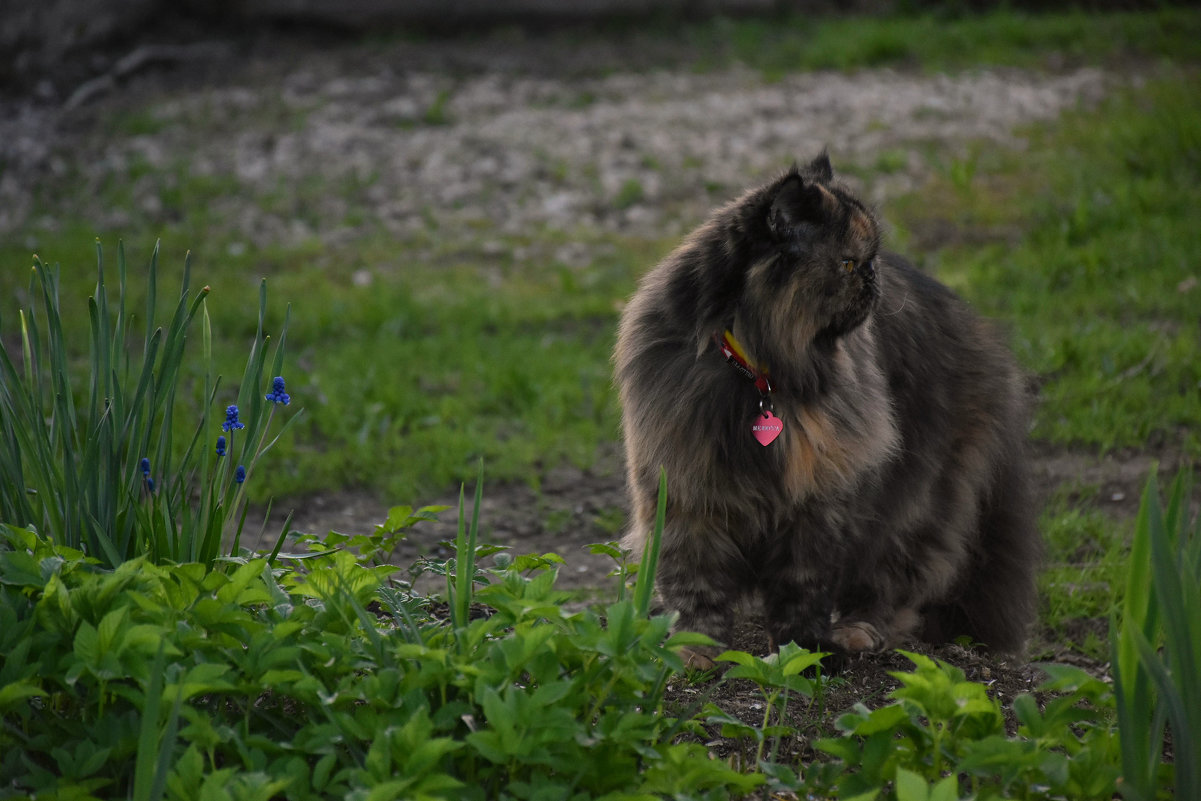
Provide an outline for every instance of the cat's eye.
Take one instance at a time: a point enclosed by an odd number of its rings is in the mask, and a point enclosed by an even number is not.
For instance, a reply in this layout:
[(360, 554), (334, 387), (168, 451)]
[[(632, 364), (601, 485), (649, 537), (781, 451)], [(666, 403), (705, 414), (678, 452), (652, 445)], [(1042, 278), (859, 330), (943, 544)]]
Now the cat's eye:
[(842, 266), (845, 271), (850, 272), (854, 270), (856, 266), (856, 262), (852, 259), (843, 259), (841, 263)]

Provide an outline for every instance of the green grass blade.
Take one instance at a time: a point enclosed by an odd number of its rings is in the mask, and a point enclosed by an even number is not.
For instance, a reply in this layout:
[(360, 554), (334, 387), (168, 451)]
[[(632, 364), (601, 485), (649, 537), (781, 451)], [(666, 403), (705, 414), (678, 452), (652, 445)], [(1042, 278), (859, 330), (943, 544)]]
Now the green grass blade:
[(280, 439), (294, 424), (300, 420), (304, 413), (304, 409), (299, 409), (284, 422), (279, 431), (263, 444), (256, 455), (256, 459), (261, 459), (265, 454), (269, 452)]
[(458, 531), (456, 540), (455, 589), (452, 606), (454, 614), (453, 624), (457, 629), (466, 626), (469, 619), (470, 609), (473, 598), (476, 547), (478, 536), (479, 513), (482, 500), (483, 467), (482, 460), (478, 471), (473, 504), (472, 517), (469, 526), (465, 525), (464, 517), (463, 492), (461, 487)]
[(447, 599), (452, 629), (457, 631), (460, 627), (460, 614), (458, 600), (458, 585), (459, 563), (465, 558), (464, 553), (466, 549), (467, 531), (465, 516), (465, 485), (460, 484), (460, 490), (455, 545), (455, 570), (453, 574), (447, 572), (445, 577), (447, 590)]
[(667, 497), (666, 471), (661, 468), (660, 473), (655, 523), (641, 559), (635, 584), (634, 595), (635, 610), (642, 618), (648, 616), (652, 597), (663, 528), (665, 524)]
[(1111, 623), (1112, 668), (1119, 729), (1124, 796), (1139, 800), (1154, 798), (1156, 769), (1163, 734), (1154, 730), (1152, 711), (1155, 705), (1152, 680), (1141, 658), (1138, 645), (1140, 639), (1150, 642), (1157, 638), (1157, 611), (1151, 561), (1152, 532), (1163, 527), (1156, 475), (1152, 473), (1144, 489), (1136, 522), (1120, 619)]
[(41, 472), (36, 461), (29, 466), (33, 472), (27, 477), (22, 455), (36, 451), (27, 442), (37, 429), (28, 423), (32, 418), (29, 393), (22, 391), (25, 386), (2, 340), (0, 340), (0, 433), (3, 437), (0, 446), (0, 510), (4, 520), (26, 525), (34, 522), (34, 506), (31, 499), (38, 490), (30, 485), (30, 480)]
[(159, 252), (159, 242), (156, 240), (148, 267), (147, 276), (147, 289), (145, 325), (146, 329), (146, 345), (144, 349), (144, 358), (149, 358), (150, 350), (150, 335), (156, 330), (157, 284), (157, 263)]
[(151, 672), (141, 716), (132, 797), (133, 801), (150, 801), (162, 798), (165, 789), (167, 775), (174, 760), (174, 748), (178, 733), (180, 712), (183, 695), (182, 688), (178, 688), (165, 727), (160, 736), (159, 719), (164, 684), (165, 660), (165, 639), (159, 645)]
[[(127, 263), (123, 243), (119, 239), (117, 249), (118, 289), (116, 322), (114, 328), (113, 342), (118, 346), (113, 349), (113, 366), (114, 373), (113, 390), (117, 390), (128, 377), (130, 358), (130, 349), (125, 346), (130, 322), (126, 305), (126, 300), (129, 294)], [(121, 410), (118, 410), (117, 420), (121, 418)]]
[(202, 535), (209, 530), (209, 517), (213, 512), (216, 483), (215, 449), (216, 445), (211, 414), (215, 397), (216, 383), (213, 376), (211, 320), (206, 302), (203, 302), (201, 316), (202, 354), (204, 366), (204, 393), (202, 397), (201, 418), (202, 439), (200, 476), (202, 501), (198, 526)]
[(267, 560), (269, 565), (274, 565), (284, 542), (290, 529), (294, 515), (294, 510), (290, 510), (281, 528), (280, 533), (275, 542), (274, 546), (269, 555)]
[(141, 712), (141, 722), (139, 733), (137, 755), (134, 772), (133, 801), (149, 801), (153, 787), (156, 758), (158, 753), (158, 730), (164, 678), (166, 640), (161, 640), (157, 649), (155, 660), (151, 669)]
[(1177, 476), (1161, 526), (1153, 527), (1151, 533), (1152, 564), (1165, 644), (1163, 660), (1153, 650), (1149, 641), (1139, 639), (1140, 656), (1159, 692), (1160, 703), (1165, 706), (1172, 730), (1178, 798), (1201, 798), (1201, 694), (1201, 587), (1192, 566), (1190, 552), (1198, 548), (1198, 538), (1191, 536), (1188, 524), (1188, 490), (1190, 483), (1183, 473)]
[[(1178, 677), (1169, 672), (1161, 660), (1160, 656), (1141, 635), (1135, 634), (1135, 642), (1146, 669), (1159, 692), (1159, 703), (1165, 711), (1172, 728), (1173, 748), (1175, 753), (1174, 766), (1176, 773), (1176, 798), (1199, 798), (1198, 792), (1201, 788), (1198, 782), (1198, 750), (1197, 731), (1191, 718), (1196, 717), (1195, 704), (1191, 710), (1181, 691)], [(1156, 797), (1153, 783), (1148, 794), (1135, 797), (1152, 799)], [(1161, 739), (1154, 744), (1157, 748), (1163, 743)]]
[[(44, 389), (41, 380), (40, 370), (42, 349), (39, 325), (35, 306), (31, 305), (27, 311), (23, 309), (21, 318), (22, 322), (23, 353), (27, 386), (38, 393), (39, 404)], [(46, 279), (46, 274), (50, 267), (44, 264), (35, 255), (28, 292), (30, 298), (37, 298), (41, 293), (41, 288)]]
[(283, 369), (283, 363), (288, 331), (290, 323), (291, 304), (286, 304), (283, 323), (281, 327), (277, 343), (271, 371), (272, 377), (282, 375)]
[(92, 378), (90, 388), (88, 410), (88, 419), (95, 420), (99, 418), (101, 405), (105, 403), (111, 396), (104, 384), (107, 376), (103, 366), (105, 360), (101, 354), (101, 348), (100, 344), (104, 338), (101, 321), (101, 311), (94, 297), (88, 300), (88, 309), (92, 346), (89, 354)]
[(249, 466), (253, 463), (259, 439), (263, 408), (265, 403), (263, 374), (269, 337), (265, 333), (265, 323), (267, 298), (266, 279), (259, 285), (259, 306), (256, 333), (242, 377), (237, 400), (241, 420), (247, 427), (242, 431), (241, 444), (236, 455), (237, 462)]

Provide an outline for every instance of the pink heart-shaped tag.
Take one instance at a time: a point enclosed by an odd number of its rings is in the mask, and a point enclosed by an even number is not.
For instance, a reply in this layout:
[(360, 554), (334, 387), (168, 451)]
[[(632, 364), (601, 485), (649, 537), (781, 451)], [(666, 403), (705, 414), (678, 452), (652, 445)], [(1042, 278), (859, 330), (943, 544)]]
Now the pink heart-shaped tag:
[(783, 422), (769, 410), (765, 410), (755, 421), (752, 426), (752, 432), (757, 441), (763, 446), (767, 446), (777, 438), (783, 429)]

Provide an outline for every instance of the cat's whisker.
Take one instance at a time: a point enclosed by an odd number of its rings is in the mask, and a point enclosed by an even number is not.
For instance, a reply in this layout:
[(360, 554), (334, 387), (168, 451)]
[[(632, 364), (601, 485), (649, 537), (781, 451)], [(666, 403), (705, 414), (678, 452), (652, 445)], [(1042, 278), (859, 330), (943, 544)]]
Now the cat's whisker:
[(901, 296), (899, 305), (894, 309), (890, 311), (878, 311), (876, 316), (894, 316), (898, 315), (904, 311), (909, 301), (909, 295), (907, 291)]

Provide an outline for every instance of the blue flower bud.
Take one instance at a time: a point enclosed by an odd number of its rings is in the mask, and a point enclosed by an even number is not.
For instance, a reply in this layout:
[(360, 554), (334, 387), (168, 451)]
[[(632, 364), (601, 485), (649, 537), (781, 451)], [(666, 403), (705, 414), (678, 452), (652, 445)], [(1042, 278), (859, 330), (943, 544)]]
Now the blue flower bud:
[(226, 439), (224, 435), (219, 435), (216, 444), (216, 455), (220, 457), (224, 456), (226, 452)]
[(276, 403), (281, 403), (287, 406), (290, 402), (290, 397), (285, 390), (285, 381), (282, 376), (278, 376), (273, 379), (272, 391), (265, 396), (266, 400)]
[(246, 471), (244, 466), (238, 465), (235, 471), (234, 477), (236, 482), (240, 484), (244, 482), (246, 477)]
[(243, 428), (246, 426), (238, 420), (238, 407), (235, 405), (230, 405), (226, 410), (226, 420), (221, 427), (225, 431), (230, 431)]

